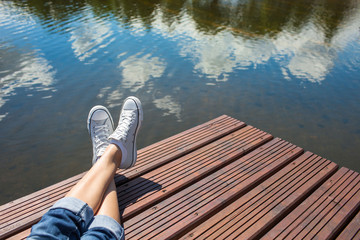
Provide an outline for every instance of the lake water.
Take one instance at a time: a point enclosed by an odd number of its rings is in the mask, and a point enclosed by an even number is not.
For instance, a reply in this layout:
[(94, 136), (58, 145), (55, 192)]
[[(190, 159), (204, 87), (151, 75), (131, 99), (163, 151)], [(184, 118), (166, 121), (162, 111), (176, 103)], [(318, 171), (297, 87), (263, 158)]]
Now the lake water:
[(217, 0), (212, 1), (200, 0), (122, 0), (30, 1), (0, 1), (0, 203), (7, 202), (87, 170), (91, 164), (92, 149), (86, 126), (87, 115), (92, 106), (99, 104), (108, 107), (117, 123), (122, 102), (129, 94), (141, 98), (144, 110), (144, 123), (139, 136), (138, 147), (141, 148), (179, 132), (224, 114), (231, 116), (347, 167), (360, 171), (360, 0), (304, 0), (300, 1), (280, 0)]

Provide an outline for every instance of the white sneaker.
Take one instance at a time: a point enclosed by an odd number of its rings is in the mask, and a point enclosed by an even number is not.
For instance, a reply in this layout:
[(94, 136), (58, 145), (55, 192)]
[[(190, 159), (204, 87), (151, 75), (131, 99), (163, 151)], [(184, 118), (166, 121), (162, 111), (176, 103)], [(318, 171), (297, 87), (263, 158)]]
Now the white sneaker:
[(99, 157), (100, 158), (105, 151), (109, 143), (108, 137), (112, 133), (114, 129), (114, 125), (113, 120), (110, 113), (106, 107), (98, 105), (92, 108), (89, 113), (87, 121), (87, 127), (92, 141), (93, 149), (93, 155), (92, 164), (94, 165)]
[(110, 142), (117, 145), (121, 149), (122, 153), (122, 159), (119, 168), (124, 169), (130, 168), (135, 165), (137, 157), (136, 138), (142, 122), (143, 118), (143, 113), (141, 103), (139, 99), (135, 97), (128, 97), (124, 101), (118, 125), (114, 132), (109, 136)]

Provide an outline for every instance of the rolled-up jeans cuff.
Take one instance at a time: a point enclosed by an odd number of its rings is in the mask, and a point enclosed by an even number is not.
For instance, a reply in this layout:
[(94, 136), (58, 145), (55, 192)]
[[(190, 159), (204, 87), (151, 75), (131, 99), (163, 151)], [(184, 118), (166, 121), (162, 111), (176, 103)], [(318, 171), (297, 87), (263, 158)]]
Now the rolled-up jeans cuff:
[(103, 228), (107, 229), (118, 239), (124, 239), (124, 230), (123, 228), (117, 221), (110, 217), (105, 215), (98, 215), (96, 216), (95, 216), (93, 221), (88, 228), (90, 230), (94, 228)]
[(79, 199), (71, 197), (66, 197), (62, 199), (61, 199), (54, 204), (50, 209), (54, 209), (59, 208), (66, 209), (72, 212), (78, 216), (84, 221), (84, 222), (87, 227), (92, 220), (94, 216), (93, 209), (86, 203)]

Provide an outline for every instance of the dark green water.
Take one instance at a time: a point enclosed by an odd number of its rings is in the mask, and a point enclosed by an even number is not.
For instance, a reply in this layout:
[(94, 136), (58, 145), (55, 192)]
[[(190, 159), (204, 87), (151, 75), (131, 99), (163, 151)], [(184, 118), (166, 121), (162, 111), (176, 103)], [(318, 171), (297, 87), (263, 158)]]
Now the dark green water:
[(223, 114), (227, 114), (349, 168), (360, 171), (360, 2), (356, 0), (304, 0), (300, 1), (278, 0), (246, 0), (190, 1), (180, 0), (146, 1), (138, 0), (98, 1), (50, 1), (31, 0), (25, 1), (0, 1), (0, 203), (4, 203), (87, 170), (91, 164), (92, 150), (86, 127), (87, 114), (93, 105), (102, 104), (109, 108), (116, 122), (123, 99), (133, 94), (142, 100), (145, 118), (138, 142), (140, 148)]

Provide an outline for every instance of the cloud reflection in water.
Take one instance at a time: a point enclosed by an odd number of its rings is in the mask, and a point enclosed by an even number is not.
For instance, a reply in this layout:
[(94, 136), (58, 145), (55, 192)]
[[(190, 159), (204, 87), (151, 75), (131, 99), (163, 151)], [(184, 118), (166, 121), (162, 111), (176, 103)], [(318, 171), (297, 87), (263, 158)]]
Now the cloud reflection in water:
[[(0, 78), (0, 108), (7, 102), (9, 97), (16, 95), (16, 89), (21, 88), (26, 88), (27, 90), (31, 90), (39, 92), (42, 91), (49, 91), (53, 92), (56, 91), (52, 86), (54, 82), (54, 76), (56, 72), (46, 59), (41, 57), (28, 55), (23, 57), (21, 63), (18, 65), (19, 69)], [(3, 114), (0, 114), (0, 122), (5, 116), (6, 118), (7, 113)], [(1, 69), (1, 72), (8, 72), (7, 70)], [(47, 98), (51, 97), (51, 95), (44, 97)]]
[(257, 68), (258, 65), (267, 65), (272, 58), (280, 65), (285, 79), (290, 79), (291, 75), (296, 78), (309, 81), (315, 83), (319, 83), (324, 80), (334, 64), (337, 54), (346, 43), (354, 40), (354, 37), (347, 39), (343, 37), (340, 45), (338, 40), (338, 34), (345, 35), (356, 32), (357, 25), (356, 20), (360, 16), (352, 17), (343, 23), (344, 27), (342, 29), (349, 31), (336, 34), (333, 38), (334, 40), (329, 43), (326, 37), (325, 30), (312, 22), (316, 21), (311, 19), (298, 31), (293, 31), (291, 26), (283, 28), (280, 32), (273, 36), (251, 37), (244, 35), (234, 35), (231, 29), (225, 29), (213, 35), (208, 34), (198, 30), (197, 26), (191, 17), (187, 13), (183, 13), (179, 21), (175, 21), (170, 25), (163, 21), (161, 11), (157, 11), (159, 14), (155, 16), (153, 27), (155, 31), (167, 38), (171, 37), (178, 39), (178, 44), (181, 49), (179, 53), (182, 57), (186, 57), (192, 59), (194, 68), (194, 72), (203, 75), (209, 79), (214, 79), (217, 81), (227, 81), (230, 73), (237, 69), (244, 69)]
[(122, 83), (122, 87), (130, 89), (133, 92), (135, 92), (144, 86), (146, 82), (152, 78), (158, 78), (162, 76), (165, 70), (166, 66), (166, 62), (158, 57), (152, 57), (149, 53), (140, 57), (141, 53), (139, 53), (129, 57), (125, 60), (121, 62), (119, 66), (122, 70), (122, 74), (123, 78)]
[[(93, 17), (91, 11), (85, 9), (83, 15), (87, 16), (85, 21), (79, 22), (80, 24), (73, 27), (73, 30), (70, 32), (71, 36), (69, 40), (71, 43), (74, 54), (80, 61), (83, 61), (90, 57), (101, 49), (105, 48), (116, 39), (112, 37), (114, 33), (113, 32), (110, 25), (103, 21)], [(91, 63), (97, 60), (95, 59), (91, 59)]]
[(164, 111), (163, 116), (174, 115), (176, 116), (178, 122), (182, 121), (181, 118), (181, 106), (180, 104), (175, 102), (170, 95), (167, 95), (162, 98), (156, 99), (153, 101), (156, 107), (159, 109)]

